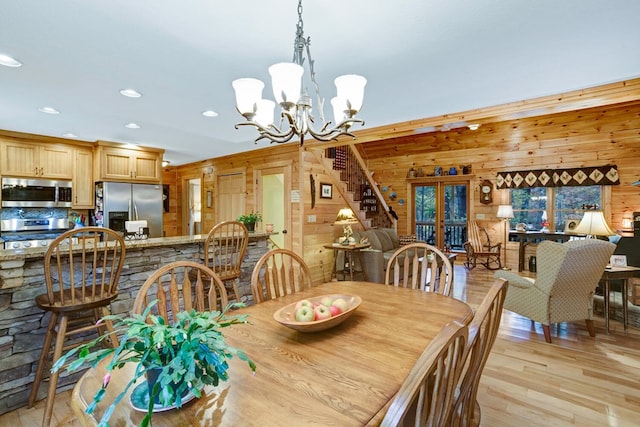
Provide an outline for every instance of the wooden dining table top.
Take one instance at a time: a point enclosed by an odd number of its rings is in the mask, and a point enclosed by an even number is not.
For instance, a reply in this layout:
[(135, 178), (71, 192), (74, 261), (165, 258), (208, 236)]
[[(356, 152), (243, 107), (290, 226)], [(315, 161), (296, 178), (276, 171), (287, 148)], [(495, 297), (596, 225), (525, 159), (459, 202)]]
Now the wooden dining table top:
[[(283, 426), (326, 425), (347, 426), (377, 425), (382, 419), (388, 406), (423, 350), (445, 325), (455, 320), (467, 325), (473, 316), (471, 308), (461, 301), (438, 294), (374, 283), (342, 281), (326, 283), (301, 292), (237, 310), (249, 315), (249, 324), (231, 326), (223, 330), (228, 343), (245, 351), (257, 366), (256, 374), (252, 373), (247, 363), (235, 358), (230, 361), (229, 379), (215, 387), (205, 387), (202, 398), (192, 400), (178, 409), (153, 414), (153, 427), (198, 426)], [(303, 333), (287, 328), (274, 320), (273, 315), (279, 308), (299, 300), (326, 294), (360, 295), (362, 303), (349, 319), (329, 330), (311, 333)], [(103, 382), (106, 363), (101, 363), (84, 374), (73, 389), (71, 406), (83, 425), (95, 426), (105, 410), (131, 377), (135, 366), (131, 364), (113, 371), (105, 397), (91, 416), (84, 412)], [(129, 403), (130, 390), (117, 406), (110, 420), (110, 427), (139, 425), (145, 413), (134, 410)]]

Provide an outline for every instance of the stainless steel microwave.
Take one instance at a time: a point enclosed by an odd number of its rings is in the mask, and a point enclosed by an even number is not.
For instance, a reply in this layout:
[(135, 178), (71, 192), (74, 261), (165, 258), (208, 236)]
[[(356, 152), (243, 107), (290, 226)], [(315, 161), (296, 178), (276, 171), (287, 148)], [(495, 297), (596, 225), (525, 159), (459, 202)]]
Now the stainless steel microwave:
[(2, 207), (72, 207), (72, 185), (71, 181), (64, 181), (37, 179), (14, 178), (2, 177)]

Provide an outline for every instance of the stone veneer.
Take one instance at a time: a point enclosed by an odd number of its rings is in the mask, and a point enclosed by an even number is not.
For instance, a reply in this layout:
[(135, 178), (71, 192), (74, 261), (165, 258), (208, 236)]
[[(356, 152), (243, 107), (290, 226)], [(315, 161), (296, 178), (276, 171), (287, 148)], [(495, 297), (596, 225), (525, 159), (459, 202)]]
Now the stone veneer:
[[(0, 250), (0, 379), (0, 414), (26, 405), (32, 384), (49, 317), (35, 305), (35, 296), (46, 292), (43, 267), (43, 247), (20, 251)], [(138, 290), (147, 278), (158, 268), (173, 261), (184, 260), (203, 261), (203, 243), (205, 235), (158, 238), (127, 242), (124, 267), (118, 284), (119, 296), (110, 307), (114, 314), (125, 313), (131, 309)], [(246, 256), (244, 260), (239, 288), (245, 302), (252, 303), (250, 280), (253, 267), (261, 256), (268, 251), (267, 234), (256, 233), (251, 235)], [(69, 375), (63, 372), (59, 378), (58, 391), (71, 388), (82, 373), (78, 372)], [(44, 398), (48, 382), (43, 381), (38, 398)]]

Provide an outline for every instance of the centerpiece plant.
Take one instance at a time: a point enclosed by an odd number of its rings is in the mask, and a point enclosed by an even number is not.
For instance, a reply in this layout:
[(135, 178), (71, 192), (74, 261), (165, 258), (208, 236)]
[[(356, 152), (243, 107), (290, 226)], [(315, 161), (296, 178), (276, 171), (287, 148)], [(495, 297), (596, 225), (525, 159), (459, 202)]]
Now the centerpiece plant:
[(247, 214), (241, 215), (237, 218), (238, 221), (244, 223), (248, 230), (249, 231), (254, 231), (255, 225), (256, 223), (261, 221), (262, 217), (260, 213), (258, 212), (252, 212)]
[(247, 315), (228, 315), (230, 309), (244, 307), (244, 303), (231, 303), (223, 311), (184, 311), (176, 314), (176, 322), (168, 324), (162, 316), (151, 314), (151, 309), (158, 301), (152, 301), (141, 314), (134, 314), (128, 317), (117, 315), (106, 316), (99, 321), (113, 320), (115, 332), (122, 336), (118, 347), (98, 348), (99, 344), (110, 336), (106, 333), (87, 343), (71, 350), (58, 359), (52, 368), (54, 372), (61, 369), (74, 355), (78, 356), (67, 365), (67, 371), (74, 371), (88, 365), (94, 367), (102, 360), (110, 358), (102, 385), (85, 411), (90, 415), (104, 396), (110, 381), (112, 371), (130, 363), (137, 363), (134, 375), (105, 411), (99, 423), (99, 427), (106, 427), (116, 406), (132, 386), (144, 375), (153, 372), (159, 373), (155, 384), (149, 387), (149, 410), (141, 422), (140, 427), (150, 426), (155, 401), (164, 406), (181, 407), (184, 396), (190, 391), (197, 398), (201, 398), (201, 390), (206, 385), (216, 386), (219, 382), (228, 380), (228, 360), (235, 356), (247, 363), (255, 374), (256, 366), (243, 351), (228, 345), (220, 329), (233, 325), (248, 323)]

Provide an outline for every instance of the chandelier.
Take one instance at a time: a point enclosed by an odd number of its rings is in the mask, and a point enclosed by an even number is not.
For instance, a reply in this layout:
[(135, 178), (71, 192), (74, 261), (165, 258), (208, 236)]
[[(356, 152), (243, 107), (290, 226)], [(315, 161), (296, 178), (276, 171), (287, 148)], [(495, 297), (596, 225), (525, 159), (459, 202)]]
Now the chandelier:
[[(240, 78), (232, 82), (236, 98), (236, 109), (247, 121), (235, 125), (236, 130), (240, 126), (254, 126), (259, 132), (256, 142), (262, 139), (268, 139), (272, 142), (281, 143), (287, 142), (297, 135), (302, 146), (306, 134), (320, 141), (336, 140), (341, 135), (355, 136), (348, 131), (354, 123), (364, 124), (363, 120), (355, 117), (362, 105), (366, 81), (364, 77), (352, 74), (336, 77), (337, 96), (331, 99), (334, 114), (335, 126), (329, 121), (325, 120), (323, 110), (324, 100), (320, 95), (319, 86), (315, 79), (314, 62), (311, 57), (310, 48), (310, 38), (305, 38), (302, 17), (302, 0), (298, 0), (298, 20), (294, 45), (293, 62), (275, 64), (269, 67), (275, 100), (281, 106), (280, 122), (278, 126), (274, 122), (275, 102), (267, 99), (262, 99), (263, 82), (253, 78)], [(305, 53), (311, 82), (313, 84), (318, 104), (317, 117), (313, 116), (312, 101), (301, 81), (304, 73)]]

